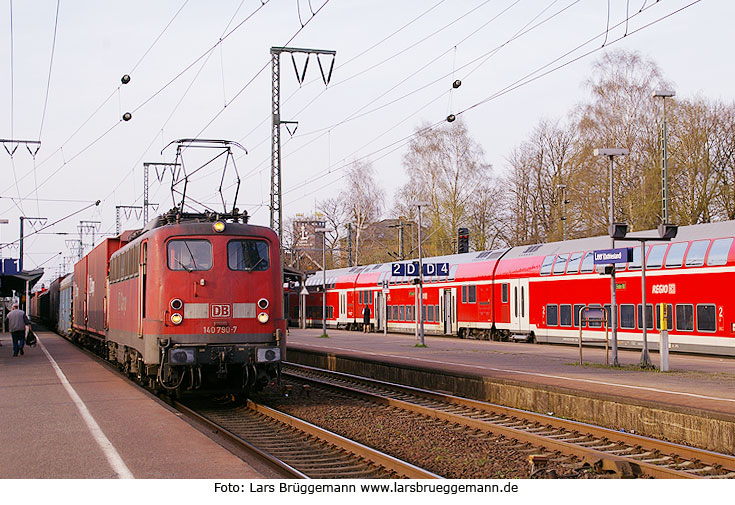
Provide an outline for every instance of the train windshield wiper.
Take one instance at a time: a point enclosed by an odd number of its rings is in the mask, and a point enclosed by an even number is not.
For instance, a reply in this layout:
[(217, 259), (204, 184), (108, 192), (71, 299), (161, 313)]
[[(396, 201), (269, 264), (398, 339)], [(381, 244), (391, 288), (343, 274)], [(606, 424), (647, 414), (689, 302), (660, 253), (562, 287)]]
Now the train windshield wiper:
[(263, 260), (265, 258), (261, 257), (260, 257), (256, 263), (251, 267), (247, 268), (249, 267), (245, 266), (245, 270), (249, 272), (253, 271)]
[(193, 265), (192, 269), (188, 271), (190, 272), (197, 269), (197, 267), (195, 259), (193, 254), (190, 248), (189, 249), (188, 241), (184, 241), (184, 244), (188, 251)]
[(184, 264), (181, 260), (176, 257), (174, 257), (174, 260), (185, 270), (190, 273), (193, 272), (193, 269)]

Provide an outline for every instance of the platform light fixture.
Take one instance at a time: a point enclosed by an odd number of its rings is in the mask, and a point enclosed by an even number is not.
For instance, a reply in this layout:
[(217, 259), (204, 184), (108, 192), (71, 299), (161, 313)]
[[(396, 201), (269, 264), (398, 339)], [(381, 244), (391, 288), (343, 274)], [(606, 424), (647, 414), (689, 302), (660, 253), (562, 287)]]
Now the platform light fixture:
[(413, 204), (418, 210), (418, 239), (419, 283), (419, 302), (417, 306), (418, 318), (418, 330), (419, 346), (425, 347), (424, 332), (423, 307), (423, 273), (422, 250), (422, 233), (421, 208), (429, 206), (429, 202), (424, 201), (420, 201)]
[(669, 90), (658, 90), (653, 93), (653, 98), (661, 98), (663, 102), (663, 119), (661, 129), (661, 142), (662, 162), (661, 166), (662, 174), (662, 223), (669, 223), (668, 201), (669, 201), (668, 187), (667, 160), (668, 156), (667, 149), (667, 132), (666, 109), (666, 98), (672, 98), (677, 94), (673, 91)]
[(322, 274), (322, 322), (322, 336), (327, 336), (326, 327), (326, 266), (325, 239), (326, 233), (331, 231), (333, 231), (325, 227), (318, 227), (313, 230), (317, 233), (322, 233)]
[[(614, 176), (614, 157), (629, 155), (630, 151), (626, 148), (598, 148), (594, 150), (594, 156), (606, 156), (610, 158), (609, 179), (609, 222), (611, 237), (611, 248), (615, 248), (615, 237), (613, 233), (613, 225), (615, 224), (614, 213)], [(613, 268), (611, 272), (611, 310), (610, 324), (612, 328), (612, 344), (613, 366), (619, 366), (617, 340), (617, 317), (616, 290), (615, 269)]]

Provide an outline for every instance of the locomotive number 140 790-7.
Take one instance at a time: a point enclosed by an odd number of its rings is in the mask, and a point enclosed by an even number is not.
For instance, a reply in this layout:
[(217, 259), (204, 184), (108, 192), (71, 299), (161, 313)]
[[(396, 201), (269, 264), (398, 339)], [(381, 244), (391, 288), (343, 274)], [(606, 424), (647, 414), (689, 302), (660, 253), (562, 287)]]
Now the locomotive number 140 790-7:
[(208, 334), (233, 334), (237, 332), (237, 326), (229, 326), (225, 327), (219, 326), (203, 326), (203, 333)]

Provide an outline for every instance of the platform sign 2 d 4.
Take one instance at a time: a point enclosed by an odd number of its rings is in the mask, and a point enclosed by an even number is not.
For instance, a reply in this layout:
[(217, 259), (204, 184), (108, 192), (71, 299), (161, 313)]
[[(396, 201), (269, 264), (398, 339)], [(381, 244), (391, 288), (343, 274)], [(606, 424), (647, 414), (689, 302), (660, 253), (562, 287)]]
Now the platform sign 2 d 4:
[(601, 264), (624, 263), (631, 262), (633, 259), (633, 248), (615, 248), (617, 249), (595, 250), (594, 253), (594, 264)]
[[(418, 276), (419, 266), (418, 262), (411, 263), (392, 263), (392, 276), (408, 276), (413, 277)], [(423, 276), (438, 276), (445, 277), (449, 275), (449, 263), (423, 263)]]

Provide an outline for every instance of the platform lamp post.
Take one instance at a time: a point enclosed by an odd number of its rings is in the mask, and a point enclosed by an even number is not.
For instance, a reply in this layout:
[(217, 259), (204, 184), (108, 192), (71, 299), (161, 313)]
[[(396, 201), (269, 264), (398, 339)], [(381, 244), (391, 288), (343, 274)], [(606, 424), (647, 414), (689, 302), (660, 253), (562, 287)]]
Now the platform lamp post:
[(668, 200), (668, 186), (667, 163), (668, 154), (667, 151), (667, 132), (666, 109), (666, 98), (670, 98), (675, 96), (675, 91), (660, 90), (653, 93), (654, 98), (661, 98), (663, 103), (663, 118), (661, 132), (662, 173), (662, 221), (665, 225), (669, 223)]
[(425, 348), (423, 311), (423, 274), (422, 251), (422, 231), (421, 208), (429, 205), (429, 203), (423, 201), (414, 203), (418, 210), (418, 250), (419, 272), (419, 303), (417, 308), (419, 325), (419, 346)]
[[(639, 236), (626, 238), (627, 229), (627, 225), (620, 223), (616, 223), (616, 238), (626, 241), (638, 241), (641, 245), (641, 290), (642, 302), (641, 306), (642, 334), (642, 352), (640, 360), (640, 366), (644, 368), (651, 368), (653, 367), (648, 348), (647, 333), (647, 319), (646, 282), (646, 242), (657, 241), (669, 242), (677, 236), (678, 226), (665, 223), (660, 224), (658, 228), (658, 237), (647, 237)], [(668, 371), (668, 332), (662, 333), (660, 353), (661, 353), (661, 371)], [(654, 310), (651, 313), (653, 319)]]
[(322, 292), (322, 329), (323, 331), (322, 336), (327, 336), (326, 327), (326, 268), (325, 237), (327, 232), (332, 231), (324, 227), (318, 227), (313, 230), (317, 233), (322, 233), (322, 269), (323, 273)]
[[(601, 148), (593, 150), (595, 156), (608, 156), (610, 161), (609, 176), (609, 225), (612, 231), (615, 223), (614, 214), (614, 186), (613, 182), (614, 166), (614, 160), (615, 156), (623, 156), (629, 154), (629, 149), (625, 148)], [(612, 328), (612, 344), (613, 366), (619, 366), (617, 342), (617, 316), (616, 293), (615, 267), (613, 266), (611, 273), (611, 293), (610, 324)], [(615, 239), (611, 231), (611, 248), (615, 248)]]

